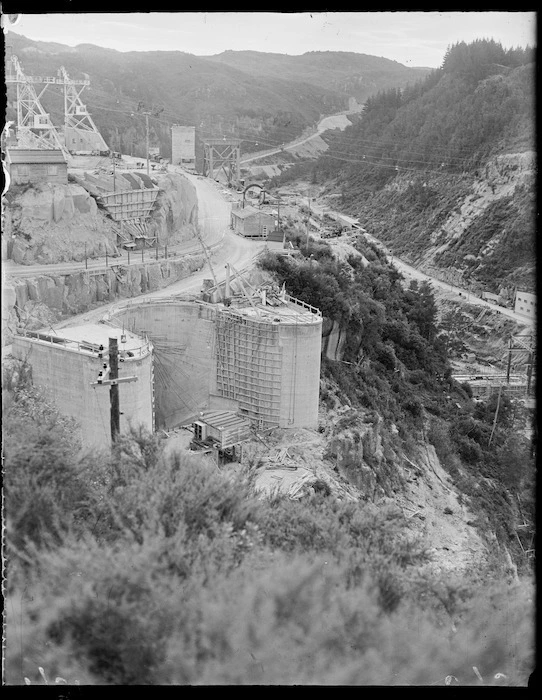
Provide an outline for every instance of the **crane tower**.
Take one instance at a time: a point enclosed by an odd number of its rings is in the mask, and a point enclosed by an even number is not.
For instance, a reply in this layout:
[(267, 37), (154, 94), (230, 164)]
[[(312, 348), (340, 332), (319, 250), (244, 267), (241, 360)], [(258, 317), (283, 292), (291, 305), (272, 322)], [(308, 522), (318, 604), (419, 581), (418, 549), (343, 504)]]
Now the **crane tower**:
[[(41, 105), (40, 98), (50, 84), (58, 82), (55, 78), (37, 77), (25, 75), (16, 56), (10, 56), (13, 70), (6, 74), (6, 83), (16, 83), (17, 97), (17, 141), (20, 146), (26, 148), (51, 149), (60, 149), (67, 159), (69, 154), (50, 118)], [(44, 84), (38, 96), (34, 84)]]
[(89, 80), (71, 80), (66, 70), (63, 66), (58, 71), (64, 90), (64, 128), (65, 146), (71, 152), (94, 151), (107, 151), (108, 147), (98, 130), (80, 97), (85, 87), (91, 84)]

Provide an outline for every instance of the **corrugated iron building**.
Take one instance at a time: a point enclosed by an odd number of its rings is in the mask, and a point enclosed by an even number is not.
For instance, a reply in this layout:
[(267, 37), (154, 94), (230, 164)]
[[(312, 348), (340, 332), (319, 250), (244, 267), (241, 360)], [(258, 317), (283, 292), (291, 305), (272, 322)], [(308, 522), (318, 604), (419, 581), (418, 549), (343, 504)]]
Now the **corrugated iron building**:
[(32, 149), (8, 148), (6, 152), (6, 161), (12, 184), (18, 184), (48, 182), (62, 184), (67, 184), (67, 162), (61, 150), (57, 149)]
[(234, 232), (248, 238), (267, 238), (269, 233), (275, 230), (275, 218), (271, 215), (261, 210), (247, 205), (245, 208), (231, 210), (231, 224)]

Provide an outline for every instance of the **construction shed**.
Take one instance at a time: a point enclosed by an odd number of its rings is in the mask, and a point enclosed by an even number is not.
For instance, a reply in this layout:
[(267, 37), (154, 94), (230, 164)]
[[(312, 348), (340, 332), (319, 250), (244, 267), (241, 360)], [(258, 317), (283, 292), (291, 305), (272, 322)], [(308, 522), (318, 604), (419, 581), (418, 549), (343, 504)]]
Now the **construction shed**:
[(217, 444), (221, 449), (225, 449), (248, 439), (251, 437), (251, 425), (250, 421), (234, 412), (228, 411), (209, 411), (207, 412), (202, 412), (197, 420), (193, 422), (194, 434), (196, 439), (203, 442), (211, 440)]
[(8, 148), (6, 154), (6, 163), (12, 184), (18, 185), (22, 184), (48, 182), (62, 184), (67, 184), (67, 162), (61, 150), (57, 149), (32, 149)]
[(243, 208), (231, 210), (231, 224), (233, 231), (247, 238), (267, 238), (268, 234), (275, 229), (275, 217), (266, 212), (251, 206), (247, 206)]

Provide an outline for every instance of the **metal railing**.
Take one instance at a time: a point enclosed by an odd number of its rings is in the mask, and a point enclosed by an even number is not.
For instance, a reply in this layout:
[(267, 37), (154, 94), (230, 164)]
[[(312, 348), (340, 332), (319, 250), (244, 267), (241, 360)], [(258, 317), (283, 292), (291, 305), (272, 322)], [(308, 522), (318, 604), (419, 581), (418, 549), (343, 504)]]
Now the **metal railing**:
[[(64, 349), (87, 354), (95, 354), (102, 353), (106, 355), (109, 352), (106, 346), (102, 351), (98, 344), (87, 341), (78, 341), (63, 337), (42, 333), (36, 331), (22, 330), (14, 338), (22, 337), (35, 342), (45, 343), (49, 345), (61, 347)], [(124, 358), (127, 360), (144, 358), (152, 351), (152, 343), (146, 337), (139, 347), (124, 351)]]
[(286, 300), (294, 304), (304, 307), (312, 313), (318, 316), (322, 316), (321, 310), (301, 300), (291, 296), (286, 293), (285, 296)]

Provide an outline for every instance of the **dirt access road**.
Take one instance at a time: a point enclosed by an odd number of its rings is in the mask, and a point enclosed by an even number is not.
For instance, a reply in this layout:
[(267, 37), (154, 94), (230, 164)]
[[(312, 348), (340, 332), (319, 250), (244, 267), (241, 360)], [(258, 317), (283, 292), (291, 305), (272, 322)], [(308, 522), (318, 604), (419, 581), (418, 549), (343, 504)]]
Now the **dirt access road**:
[(288, 143), (281, 147), (274, 149), (261, 152), (249, 157), (243, 158), (240, 161), (241, 165), (245, 165), (254, 161), (286, 151), (295, 151), (298, 147), (319, 136), (326, 130), (335, 129), (343, 130), (351, 123), (347, 115), (355, 112), (342, 112), (337, 114), (326, 116), (319, 122), (314, 133)]
[(390, 253), (384, 244), (373, 236), (364, 232), (364, 236), (384, 251), (388, 261), (394, 265), (408, 280), (428, 281), (439, 295), (449, 299), (460, 301), (477, 306), (489, 308), (494, 311), (510, 318), (521, 325), (528, 326), (534, 326), (534, 321), (525, 316), (519, 314), (508, 308), (499, 306), (495, 304), (482, 299), (466, 289), (461, 288), (433, 277), (409, 265), (400, 259)]

